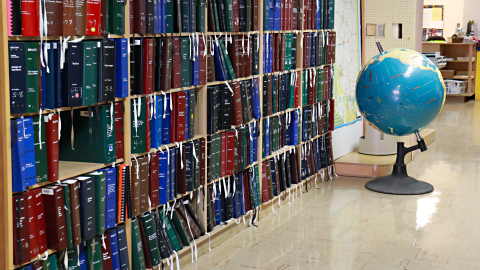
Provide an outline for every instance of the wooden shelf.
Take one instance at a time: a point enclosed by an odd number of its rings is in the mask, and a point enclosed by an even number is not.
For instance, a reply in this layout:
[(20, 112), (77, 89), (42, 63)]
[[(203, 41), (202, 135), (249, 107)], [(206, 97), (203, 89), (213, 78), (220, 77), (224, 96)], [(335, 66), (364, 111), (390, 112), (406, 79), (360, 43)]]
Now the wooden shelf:
[(470, 97), (474, 95), (474, 93), (467, 93), (465, 94), (446, 94), (447, 98), (448, 96), (452, 97), (456, 97), (454, 96), (459, 97)]
[(453, 79), (459, 80), (463, 80), (474, 79), (475, 77), (474, 75), (470, 76), (464, 75), (466, 76), (462, 75), (455, 75), (454, 74)]
[[(468, 63), (471, 61), (465, 60), (447, 60), (444, 62), (451, 63)], [(472, 62), (474, 62), (477, 60), (472, 60)]]

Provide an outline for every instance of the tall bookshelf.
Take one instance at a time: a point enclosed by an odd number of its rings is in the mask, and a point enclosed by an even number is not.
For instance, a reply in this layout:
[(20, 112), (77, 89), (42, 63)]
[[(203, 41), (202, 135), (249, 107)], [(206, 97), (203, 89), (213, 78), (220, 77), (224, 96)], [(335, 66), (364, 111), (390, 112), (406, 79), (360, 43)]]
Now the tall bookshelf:
[[(39, 41), (40, 37), (7, 36), (7, 13), (3, 11), (0, 15), (0, 53), (1, 57), (0, 70), (0, 86), (3, 91), (0, 97), (0, 147), (1, 154), (0, 171), (1, 190), (0, 195), (0, 219), (4, 221), (0, 229), (0, 237), (3, 241), (0, 245), (0, 269), (15, 269), (21, 267), (13, 263), (13, 234), (11, 153), (10, 120), (21, 116), (10, 114), (8, 47), (8, 41)], [(268, 73), (270, 76), (290, 72), (297, 72), (299, 80), (298, 85), (299, 107), (279, 112), (273, 115), (277, 115), (299, 109), (300, 115), (299, 127), (301, 132), (302, 102), (302, 94), (303, 48), (302, 43), (304, 33), (331, 31), (336, 30), (305, 30), (302, 22), (302, 30), (278, 31), (263, 31), (264, 0), (259, 0), (258, 18), (260, 31), (242, 32), (229, 32), (229, 34), (259, 34), (259, 74), (229, 81), (229, 83), (257, 78), (259, 93), (263, 85), (263, 46), (263, 33), (297, 33), (297, 69), (289, 71)], [(249, 221), (252, 217), (252, 211), (249, 211), (239, 223), (233, 221), (223, 226), (216, 226), (210, 235), (205, 235), (196, 240), (199, 255), (207, 252), (210, 246), (215, 246), (242, 230), (250, 226)], [(261, 219), (271, 213), (272, 209), (288, 203), (290, 197), (299, 195), (309, 188), (321, 173), (323, 175), (332, 173), (330, 169), (324, 168), (298, 185), (291, 187), (273, 199), (261, 205), (257, 218)], [(194, 138), (189, 141), (207, 137), (207, 103), (206, 94), (208, 86), (225, 83), (222, 80), (199, 86), (172, 89), (168, 92), (174, 92), (197, 88), (199, 92), (199, 102), (196, 108), (196, 125)], [(132, 155), (130, 142), (131, 134), (131, 127), (130, 102), (135, 98), (149, 95), (130, 95), (125, 98), (115, 98), (116, 102), (123, 101), (125, 112), (123, 121), (124, 127), (124, 151), (125, 159), (118, 159), (115, 163), (126, 163), (131, 164), (135, 157), (148, 155), (145, 153)], [(60, 161), (60, 182), (93, 171), (111, 166), (113, 164), (106, 164)], [(262, 117), (256, 121), (259, 127), (257, 162), (249, 166), (257, 164), (260, 178), (262, 174), (262, 161), (271, 159), (274, 155), (262, 158), (262, 132), (263, 120), (270, 116), (264, 117), (262, 112)], [(125, 38), (140, 37), (140, 34), (130, 34), (129, 4), (127, 1), (125, 11), (125, 35), (110, 35), (109, 38)], [(185, 247), (178, 253), (181, 266), (191, 262), (190, 247)], [(302, 147), (306, 142), (302, 142), (302, 137), (299, 133), (299, 145), (293, 146), (285, 146), (274, 154), (278, 154), (295, 149), (301, 153)], [(131, 219), (125, 221), (129, 251), (130, 263), (132, 258), (131, 231)], [(191, 33), (175, 33), (173, 34), (147, 34), (143, 37), (187, 36)], [(210, 32), (206, 26), (206, 32), (197, 34), (206, 36), (206, 38), (226, 33)], [(85, 36), (85, 40), (100, 40), (100, 36)], [(200, 217), (202, 224), (206, 224), (206, 210)], [(0, 10), (6, 11), (6, 0), (2, 0)], [(35, 185), (28, 188), (34, 188), (52, 184), (48, 182)], [(263, 95), (260, 93), (260, 108), (263, 109)], [(212, 182), (204, 184), (198, 189), (206, 189)], [(61, 37), (49, 37), (49, 41), (57, 40)], [(62, 108), (54, 111), (67, 111), (71, 108)], [(203, 198), (201, 202), (205, 208), (207, 200)], [(52, 113), (52, 110), (45, 110), (42, 114)], [(298, 16), (304, 16), (302, 7)], [(38, 113), (30, 113), (23, 116), (38, 115)], [(190, 197), (189, 193), (177, 197)], [(55, 253), (55, 250), (48, 250), (49, 254)], [(173, 143), (166, 146), (171, 147), (177, 145)], [(208, 14), (204, 22), (207, 26)], [(160, 95), (156, 91), (153, 95)], [(303, 8), (303, 0), (300, 4)]]

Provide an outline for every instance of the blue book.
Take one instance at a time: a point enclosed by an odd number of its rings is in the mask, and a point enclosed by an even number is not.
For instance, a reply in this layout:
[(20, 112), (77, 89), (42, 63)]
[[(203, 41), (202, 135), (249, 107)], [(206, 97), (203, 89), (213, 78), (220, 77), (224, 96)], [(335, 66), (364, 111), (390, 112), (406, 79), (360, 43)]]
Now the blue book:
[(271, 46), (273, 37), (273, 34), (269, 34), (269, 48), (270, 46), (269, 51), (269, 72), (273, 72), (273, 47)]
[[(285, 115), (284, 122), (285, 126), (284, 137), (284, 145), (291, 145), (291, 130), (292, 123), (291, 119), (289, 124), (287, 121), (287, 115)], [(287, 112), (288, 116), (291, 116), (291, 112)]]
[(162, 116), (162, 128), (163, 132), (162, 137), (162, 144), (169, 144), (170, 142), (170, 137), (171, 117), (171, 111), (170, 102), (171, 94), (169, 94), (164, 97), (165, 99), (166, 97), (166, 108), (164, 111), (164, 119)]
[[(253, 141), (253, 146), (249, 149), (253, 149), (251, 151), (253, 155), (253, 160), (251, 161), (252, 163), (257, 161), (257, 154), (258, 136), (258, 124), (256, 125), (254, 125), (252, 129), (253, 135), (252, 133)], [(250, 124), (253, 125), (254, 123)]]
[(171, 153), (170, 160), (170, 200), (173, 200), (176, 196), (177, 195), (176, 188), (176, 177), (177, 175), (176, 170), (177, 152), (178, 148), (173, 148)]
[(12, 192), (23, 192), (26, 188), (28, 186), (26, 176), (26, 164), (24, 156), (25, 154), (24, 142), (24, 138), (23, 134), (24, 126), (23, 120), (19, 118), (20, 119), (11, 119), (11, 152), (12, 174)]
[(270, 118), (266, 118), (268, 119), (265, 119), (265, 157), (270, 155), (270, 120), (271, 122)]
[(31, 265), (24, 266), (19, 269), (23, 270), (33, 270), (33, 264), (29, 264)]
[(45, 78), (45, 90), (44, 88), (45, 92), (46, 90), (44, 103), (46, 109), (54, 109), (55, 107), (54, 101), (55, 101), (54, 89), (55, 87), (54, 64), (54, 56), (53, 43), (49, 42), (45, 44), (45, 45), (47, 49), (47, 62), (49, 63), (45, 63), (48, 67), (48, 72), (46, 68), (45, 71), (46, 71)]
[(159, 203), (162, 204), (166, 204), (168, 200), (167, 194), (168, 186), (167, 186), (169, 182), (168, 179), (169, 173), (168, 158), (169, 152), (167, 151), (162, 152), (164, 153), (159, 152)]
[(298, 130), (299, 114), (299, 110), (298, 110), (290, 112), (292, 113), (292, 120), (291, 137), (292, 145), (297, 145), (299, 144), (298, 137)]
[[(160, 96), (155, 96), (156, 100), (154, 102), (150, 103), (151, 108), (150, 109), (153, 114), (151, 119), (150, 120), (151, 140), (151, 148), (157, 148), (162, 144), (161, 141), (161, 136), (159, 141), (159, 133), (161, 134), (163, 131), (161, 127), (162, 125), (161, 126), (162, 119), (158, 117), (158, 108), (159, 110), (158, 97)], [(161, 103), (161, 106), (163, 110), (163, 103)]]
[[(44, 110), (46, 109), (45, 105), (46, 95), (46, 68), (42, 66), (41, 67), (41, 80), (42, 98), (41, 107), (42, 105), (42, 110)], [(46, 43), (43, 43), (43, 45), (44, 47)], [(13, 113), (15, 112), (10, 112)]]
[(251, 88), (251, 97), (252, 103), (251, 101), (252, 107), (252, 114), (253, 118), (258, 119), (262, 118), (261, 117), (261, 111), (260, 104), (257, 78), (253, 78), (255, 79), (252, 79)]
[(161, 8), (161, 27), (162, 27), (161, 32), (163, 33), (167, 33), (167, 15), (166, 11), (167, 7), (167, 0), (160, 0)]
[(157, 133), (158, 146), (162, 145), (163, 137), (163, 119), (164, 101), (164, 97), (163, 95), (160, 95), (156, 96), (156, 115), (158, 128)]
[[(263, 37), (263, 44), (265, 44), (265, 46), (263, 48), (263, 62), (266, 63), (266, 48), (267, 50), (266, 41), (266, 34), (264, 34)], [(266, 64), (264, 64), (263, 67), (263, 73), (267, 73), (266, 70)]]
[(215, 76), (217, 81), (224, 81), (228, 80), (228, 75), (225, 70), (224, 71), (223, 65), (221, 60), (220, 51), (217, 46), (215, 42), (214, 45), (214, 58), (215, 72)]
[(53, 72), (54, 77), (54, 107), (56, 108), (60, 108), (62, 107), (61, 102), (61, 95), (62, 85), (61, 76), (60, 59), (61, 55), (60, 44), (59, 42), (52, 42), (53, 50), (53, 60), (54, 58), (53, 67), (53, 71), (51, 69), (50, 72)]
[(215, 220), (217, 225), (221, 223), (223, 221), (222, 216), (221, 197), (221, 196), (225, 196), (223, 194), (224, 191), (222, 189), (222, 192), (219, 192), (220, 181), (216, 183), (213, 183), (216, 185), (216, 189), (217, 193), (214, 199), (215, 216)]
[(128, 40), (124, 38), (115, 39), (116, 45), (116, 52), (115, 75), (115, 97), (119, 98), (123, 98), (128, 96), (129, 83), (128, 72), (128, 49), (129, 51), (128, 44)]
[(245, 203), (244, 182), (243, 173), (240, 173), (238, 174), (239, 178), (239, 183), (240, 197), (241, 211), (241, 215), (245, 215), (246, 213)]
[(190, 98), (189, 91), (185, 91), (186, 95), (185, 100), (186, 107), (185, 105), (185, 116), (184, 114), (185, 120), (185, 140), (188, 140), (189, 138), (189, 120), (188, 122), (189, 114), (189, 100)]
[(160, 17), (159, 10), (159, 0), (154, 0), (154, 32), (155, 34), (160, 33), (160, 28), (159, 23), (160, 25), (159, 15)]
[[(192, 85), (199, 85), (199, 52), (194, 53), (196, 54), (194, 55), (192, 55), (192, 59), (193, 63), (192, 68)], [(193, 39), (192, 46), (194, 46), (196, 52), (199, 49), (199, 45), (197, 42), (197, 40), (195, 36)]]
[(274, 9), (274, 0), (268, 0), (268, 8), (270, 16), (269, 19), (269, 26), (270, 30), (275, 30), (274, 21), (275, 16)]
[(314, 67), (315, 65), (315, 37), (316, 33), (309, 33), (311, 34), (310, 43), (310, 67)]
[(110, 234), (111, 252), (112, 266), (113, 270), (120, 270), (120, 259), (118, 243), (117, 231), (116, 228), (114, 228), (109, 232)]
[(274, 16), (274, 30), (280, 31), (281, 29), (281, 0), (275, 0), (274, 11), (275, 15)]
[(168, 165), (166, 172), (166, 199), (167, 201), (171, 200), (171, 183), (170, 185), (171, 179), (171, 168), (170, 164), (171, 160), (171, 152), (169, 149), (167, 156), (167, 167)]
[(27, 117), (23, 119), (24, 131), (22, 131), (24, 134), (24, 141), (23, 139), (25, 154), (24, 153), (25, 164), (25, 175), (27, 183), (27, 186), (31, 186), (36, 184), (36, 171), (34, 139), (33, 126), (33, 117)]
[(116, 168), (110, 168), (106, 169), (99, 169), (106, 174), (106, 203), (105, 229), (107, 230), (115, 227), (116, 225), (116, 196), (117, 189), (116, 188)]
[[(86, 243), (87, 242), (82, 242), (79, 246), (79, 250), (80, 250), (79, 254), (79, 258), (80, 270), (88, 270), (86, 260), (85, 248), (84, 243)], [(49, 260), (51, 256), (56, 254), (51, 254), (53, 255), (49, 255)]]

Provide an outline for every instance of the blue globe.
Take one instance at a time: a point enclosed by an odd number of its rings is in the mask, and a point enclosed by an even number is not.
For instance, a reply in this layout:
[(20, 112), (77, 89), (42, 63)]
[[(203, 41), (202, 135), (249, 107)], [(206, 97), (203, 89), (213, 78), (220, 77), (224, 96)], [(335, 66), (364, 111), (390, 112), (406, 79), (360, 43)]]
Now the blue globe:
[(421, 54), (415, 51), (407, 49), (393, 49), (384, 52), (372, 58), (363, 68), (357, 77), (356, 96), (359, 110), (366, 119), (377, 129), (387, 134), (401, 136), (420, 131), (428, 125), (437, 117), (443, 106), (445, 98), (445, 86), (440, 71), (431, 61)]

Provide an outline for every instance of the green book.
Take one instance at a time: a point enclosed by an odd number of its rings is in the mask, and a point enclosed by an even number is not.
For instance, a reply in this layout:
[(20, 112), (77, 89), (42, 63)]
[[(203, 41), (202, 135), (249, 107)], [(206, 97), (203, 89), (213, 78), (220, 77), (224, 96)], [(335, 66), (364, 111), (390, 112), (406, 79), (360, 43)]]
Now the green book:
[(186, 230), (183, 226), (178, 215), (176, 211), (173, 211), (172, 218), (172, 223), (178, 234), (181, 241), (184, 246), (189, 246), (190, 244), (189, 237), (187, 234)]
[(211, 203), (210, 192), (210, 188), (206, 188), (206, 192), (207, 208), (207, 232), (211, 232), (212, 231), (214, 227), (213, 226), (214, 215), (212, 213)]
[(67, 240), (68, 248), (73, 248), (72, 237), (73, 239), (72, 232), (71, 209), (69, 189), (68, 184), (62, 184), (63, 191), (64, 195), (65, 215), (66, 224)]
[(317, 98), (317, 102), (323, 102), (324, 98), (324, 69), (320, 68), (318, 70), (318, 77)]
[(230, 81), (231, 80), (235, 79), (235, 73), (233, 67), (229, 58), (227, 54), (226, 55), (226, 50), (225, 45), (222, 38), (219, 42), (220, 50), (224, 58), (227, 69), (228, 71)]
[(82, 98), (82, 105), (87, 106), (94, 105), (97, 101), (97, 97), (98, 67), (98, 45), (101, 43), (98, 41), (84, 41), (84, 74), (83, 78), (84, 92)]
[(25, 50), (26, 62), (25, 66), (26, 70), (26, 108), (25, 113), (29, 113), (38, 112), (40, 108), (40, 77), (39, 42), (25, 42)]
[(290, 86), (287, 86), (288, 92), (288, 108), (294, 108), (295, 103), (295, 82), (296, 76), (295, 78), (295, 73), (289, 73), (288, 76), (288, 85)]
[[(37, 184), (39, 183), (48, 182), (48, 172), (47, 157), (47, 153), (45, 125), (44, 118), (39, 116), (33, 116), (34, 137), (35, 157), (36, 178)], [(41, 122), (40, 127), (39, 124), (40, 120)]]
[(173, 17), (174, 9), (174, 1), (172, 0), (165, 0), (166, 2), (166, 15), (167, 29), (167, 33), (173, 33), (174, 31), (174, 15)]
[(58, 270), (58, 268), (56, 254), (53, 254), (49, 255), (47, 260), (42, 261), (43, 270)]
[(196, 7), (196, 32), (205, 32), (205, 19), (206, 21), (205, 12), (205, 4), (206, 6), (205, 0), (197, 0)]
[(274, 118), (274, 135), (273, 142), (275, 147), (275, 151), (276, 151), (280, 149), (279, 138), (280, 134), (279, 120), (279, 116), (278, 116)]
[(192, 81), (191, 79), (192, 75), (191, 68), (191, 48), (190, 39), (187, 37), (182, 37), (181, 40), (181, 71), (182, 83), (182, 87), (188, 87), (192, 85)]
[(125, 6), (126, 0), (108, 0), (107, 3), (107, 21), (108, 19), (107, 28), (107, 32), (114, 34), (122, 35), (125, 34)]
[(329, 13), (329, 18), (328, 23), (329, 21), (329, 28), (327, 29), (334, 29), (334, 20), (335, 4), (335, 0), (329, 0), (329, 10), (328, 15)]
[[(226, 27), (226, 31), (228, 32), (232, 32), (234, 31), (233, 24), (233, 4), (232, 0), (223, 0), (224, 2), (225, 9)], [(221, 0), (220, 0), (218, 1), (223, 1)]]
[(257, 206), (262, 204), (261, 190), (260, 185), (260, 181), (258, 169), (258, 165), (255, 165), (254, 168), (254, 177), (257, 184), (256, 185), (257, 202), (256, 203)]
[[(139, 99), (137, 98), (131, 100), (131, 150), (132, 154), (143, 153), (147, 152), (147, 144), (146, 137), (147, 139), (146, 126), (146, 99), (143, 97)], [(138, 103), (140, 99), (140, 104)], [(135, 112), (137, 113), (135, 116)]]
[(133, 219), (131, 223), (132, 228), (131, 243), (133, 248), (132, 249), (132, 269), (135, 270), (146, 270), (146, 266), (145, 262), (144, 253), (141, 236), (139, 225), (139, 221), (137, 219)]
[(101, 240), (100, 236), (97, 236), (93, 238), (86, 241), (86, 261), (87, 269), (90, 270), (103, 270), (103, 261), (102, 257), (103, 257), (101, 249)]
[[(263, 21), (264, 31), (269, 31), (270, 29), (270, 12), (268, 12), (269, 10), (269, 1), (263, 1), (264, 5), (263, 10)], [(299, 15), (300, 17), (300, 12)]]
[[(110, 105), (99, 105), (98, 110), (91, 107), (73, 110), (73, 128), (71, 128), (72, 122), (71, 112), (67, 111), (61, 112), (62, 125), (69, 128), (62, 130), (62, 135), (60, 139), (60, 160), (81, 162), (104, 163), (104, 164), (111, 163), (116, 161), (115, 141), (114, 122)], [(71, 144), (72, 138), (74, 138), (73, 149)], [(72, 136), (72, 130), (74, 133)]]
[(245, 1), (245, 31), (247, 32), (252, 31), (251, 28), (251, 12), (252, 14), (251, 7), (251, 1)]
[(276, 113), (277, 111), (277, 85), (279, 81), (277, 75), (273, 75), (272, 78), (273, 82), (272, 85), (273, 89), (272, 92), (272, 114)]
[(286, 36), (286, 50), (285, 65), (285, 69), (286, 71), (291, 70), (292, 46), (292, 33), (287, 33)]
[(246, 154), (247, 152), (246, 147), (247, 143), (246, 134), (247, 136), (246, 128), (242, 128), (243, 130), (241, 139), (242, 143), (242, 145), (241, 149), (242, 153), (241, 154), (243, 158), (241, 158), (241, 166), (243, 170), (246, 166)]
[(320, 38), (319, 39), (320, 44), (319, 49), (320, 65), (325, 65), (325, 59), (324, 55), (325, 51), (325, 46), (324, 39), (326, 38), (325, 36), (325, 32), (320, 32), (322, 33), (322, 37)]
[(263, 121), (262, 132), (263, 136), (262, 137), (262, 158), (265, 158), (266, 156), (266, 141), (267, 137), (265, 135), (266, 133), (267, 119), (264, 119)]
[(302, 79), (303, 77), (302, 84), (302, 105), (304, 106), (308, 104), (308, 81), (306, 76), (308, 76), (308, 70), (303, 70), (303, 74)]
[(220, 135), (219, 133), (214, 135), (215, 139), (215, 179), (221, 178), (220, 177), (220, 173), (221, 155), (221, 133)]
[(87, 174), (89, 176), (94, 176), (95, 194), (95, 229), (97, 235), (102, 235), (105, 231), (106, 207), (106, 173), (101, 171), (98, 171)]
[(80, 270), (80, 266), (77, 265), (79, 261), (79, 255), (77, 252), (77, 246), (70, 248), (67, 249), (68, 259), (68, 270)]
[(162, 259), (161, 258), (158, 242), (155, 223), (153, 216), (150, 212), (148, 212), (140, 217), (141, 222), (145, 236), (147, 247), (145, 247), (148, 251), (152, 267), (160, 264)]
[(173, 227), (168, 216), (164, 216), (164, 210), (161, 210), (159, 213), (159, 217), (161, 218), (163, 222), (162, 222), (165, 226), (166, 232), (167, 230), (167, 235), (171, 242), (175, 251), (178, 251), (182, 249), (183, 248), (181, 244), (179, 239), (177, 237)]
[[(215, 31), (220, 31), (219, 16), (217, 2), (217, 0), (210, 0), (210, 2), (213, 8), (213, 12), (214, 20)], [(222, 0), (218, 0), (220, 1)]]

